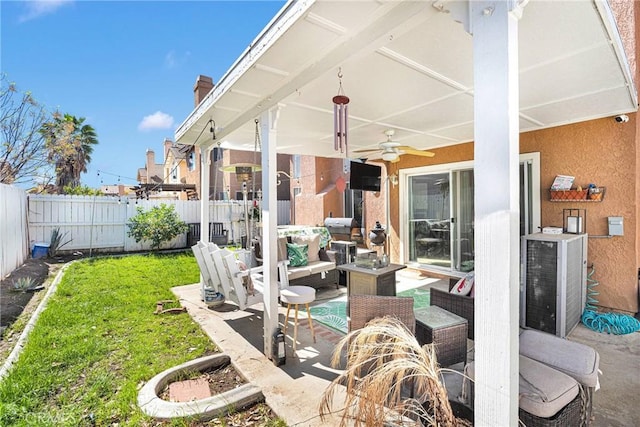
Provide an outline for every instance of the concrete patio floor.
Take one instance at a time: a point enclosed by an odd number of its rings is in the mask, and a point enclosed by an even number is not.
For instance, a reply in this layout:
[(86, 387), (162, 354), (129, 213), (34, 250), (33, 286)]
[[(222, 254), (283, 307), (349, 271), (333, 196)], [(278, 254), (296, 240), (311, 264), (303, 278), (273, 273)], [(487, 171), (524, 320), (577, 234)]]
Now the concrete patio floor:
[[(338, 412), (322, 421), (317, 413), (324, 390), (338, 374), (331, 366), (331, 358), (335, 347), (342, 335), (314, 321), (317, 343), (313, 342), (305, 315), (299, 324), (297, 352), (293, 355), (292, 343), (293, 325), (291, 320), (287, 330), (286, 345), (287, 356), (285, 365), (277, 367), (263, 354), (263, 317), (261, 295), (256, 295), (253, 304), (242, 312), (234, 305), (228, 302), (218, 309), (209, 309), (200, 299), (199, 284), (193, 284), (172, 289), (192, 317), (223, 352), (227, 353), (246, 379), (261, 388), (267, 403), (279, 417), (285, 420), (288, 426), (334, 426), (339, 424), (339, 412), (345, 397), (337, 393), (333, 407)], [(615, 427), (640, 426), (640, 332), (621, 336), (597, 333), (579, 324), (567, 338), (591, 346), (600, 353), (601, 389), (594, 394), (592, 427)], [(346, 287), (322, 288), (317, 291), (316, 305), (346, 293)], [(446, 374), (445, 381), (450, 397), (455, 399), (460, 393), (462, 376), (455, 374)], [(468, 360), (473, 360), (473, 341), (468, 340)], [(280, 306), (279, 313), (281, 326), (287, 311)], [(446, 281), (436, 281), (429, 286), (447, 287)], [(451, 367), (460, 373), (464, 366), (460, 363)]]

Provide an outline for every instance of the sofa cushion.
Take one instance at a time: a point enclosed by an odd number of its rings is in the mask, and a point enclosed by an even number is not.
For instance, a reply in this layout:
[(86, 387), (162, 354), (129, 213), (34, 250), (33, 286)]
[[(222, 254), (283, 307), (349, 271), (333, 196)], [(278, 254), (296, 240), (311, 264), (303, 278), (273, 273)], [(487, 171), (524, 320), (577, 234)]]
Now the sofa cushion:
[(570, 376), (583, 385), (589, 387), (598, 387), (599, 355), (596, 350), (586, 345), (560, 338), (554, 335), (535, 330), (521, 330), (519, 338), (520, 354), (554, 368)]
[(309, 276), (311, 274), (310, 270), (307, 266), (293, 267), (289, 266), (287, 269), (287, 276), (289, 281)]
[(312, 234), (310, 235), (295, 235), (291, 236), (292, 242), (301, 245), (308, 245), (308, 262), (314, 262), (320, 260), (319, 256), (320, 244), (320, 234)]
[(549, 418), (553, 416), (570, 403), (579, 394), (579, 385), (574, 379), (548, 366), (536, 361), (520, 355), (519, 407), (525, 411), (533, 415), (544, 418)]
[(278, 262), (285, 261), (288, 259), (288, 253), (287, 246), (288, 240), (286, 236), (282, 237), (278, 237), (278, 256), (277, 258)]
[(328, 261), (330, 262), (324, 261), (315, 261), (317, 262), (309, 263), (307, 267), (310, 272), (310, 274), (314, 274), (332, 270), (336, 268), (336, 267), (335, 263)]
[[(284, 237), (279, 237), (277, 244), (277, 258), (278, 262), (285, 261), (288, 259), (287, 246), (288, 241), (286, 236)], [(256, 259), (257, 257), (261, 263), (264, 256), (263, 253), (263, 243), (262, 239), (254, 241), (254, 248)]]
[(308, 251), (309, 247), (305, 244), (287, 243), (287, 252), (290, 264), (290, 266), (295, 267), (306, 266), (308, 263)]
[[(519, 356), (519, 408), (532, 415), (543, 418), (551, 418), (572, 402), (579, 393), (579, 385), (574, 379), (548, 366), (523, 356)], [(475, 362), (470, 362), (465, 369), (465, 373), (471, 381), (475, 379)], [(473, 395), (468, 397), (473, 400)]]

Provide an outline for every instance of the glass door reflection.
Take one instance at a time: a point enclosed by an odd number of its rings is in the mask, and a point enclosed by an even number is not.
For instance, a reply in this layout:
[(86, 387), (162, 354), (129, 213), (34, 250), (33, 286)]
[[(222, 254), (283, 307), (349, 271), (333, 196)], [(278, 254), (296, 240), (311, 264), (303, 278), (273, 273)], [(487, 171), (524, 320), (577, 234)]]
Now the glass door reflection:
[(445, 173), (436, 173), (409, 177), (409, 221), (409, 235), (410, 261), (432, 266), (446, 268), (451, 268), (451, 235), (450, 212), (450, 183), (449, 172)]

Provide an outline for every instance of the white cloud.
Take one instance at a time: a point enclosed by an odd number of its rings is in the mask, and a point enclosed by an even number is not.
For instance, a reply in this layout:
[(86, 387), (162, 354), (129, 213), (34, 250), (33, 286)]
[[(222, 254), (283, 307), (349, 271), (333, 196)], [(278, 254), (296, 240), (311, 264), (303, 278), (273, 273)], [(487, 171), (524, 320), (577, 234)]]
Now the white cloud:
[(169, 129), (173, 126), (174, 122), (174, 118), (168, 114), (158, 111), (151, 115), (145, 116), (138, 126), (138, 130), (143, 131), (149, 131), (159, 129)]
[(165, 64), (168, 68), (172, 68), (176, 65), (175, 51), (171, 50), (173, 51), (168, 52), (165, 57)]
[(187, 62), (191, 54), (190, 50), (185, 52), (181, 55), (177, 55), (175, 50), (170, 50), (165, 56), (164, 64), (169, 69), (177, 67)]
[(42, 16), (54, 13), (60, 8), (66, 5), (72, 4), (74, 0), (37, 0), (35, 1), (27, 1), (23, 2), (26, 7), (26, 13), (20, 16), (20, 22), (24, 22), (38, 18)]

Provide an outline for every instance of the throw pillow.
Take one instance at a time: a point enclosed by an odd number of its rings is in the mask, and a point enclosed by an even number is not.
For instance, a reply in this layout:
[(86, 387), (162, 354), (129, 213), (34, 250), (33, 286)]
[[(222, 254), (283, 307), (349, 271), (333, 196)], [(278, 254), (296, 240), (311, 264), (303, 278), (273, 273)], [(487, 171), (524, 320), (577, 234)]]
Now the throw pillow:
[(469, 295), (474, 285), (474, 273), (470, 271), (465, 277), (461, 278), (451, 290), (450, 293), (455, 294), (466, 296)]
[(320, 234), (312, 234), (310, 235), (296, 235), (292, 236), (292, 242), (301, 245), (308, 245), (308, 262), (320, 261), (319, 255), (320, 245)]
[(308, 263), (308, 245), (301, 245), (294, 243), (287, 243), (287, 251), (289, 260), (289, 264), (291, 267), (306, 266)]
[(285, 237), (279, 237), (278, 240), (278, 254), (277, 258), (278, 262), (287, 260), (288, 256), (287, 244), (288, 242), (286, 235)]

